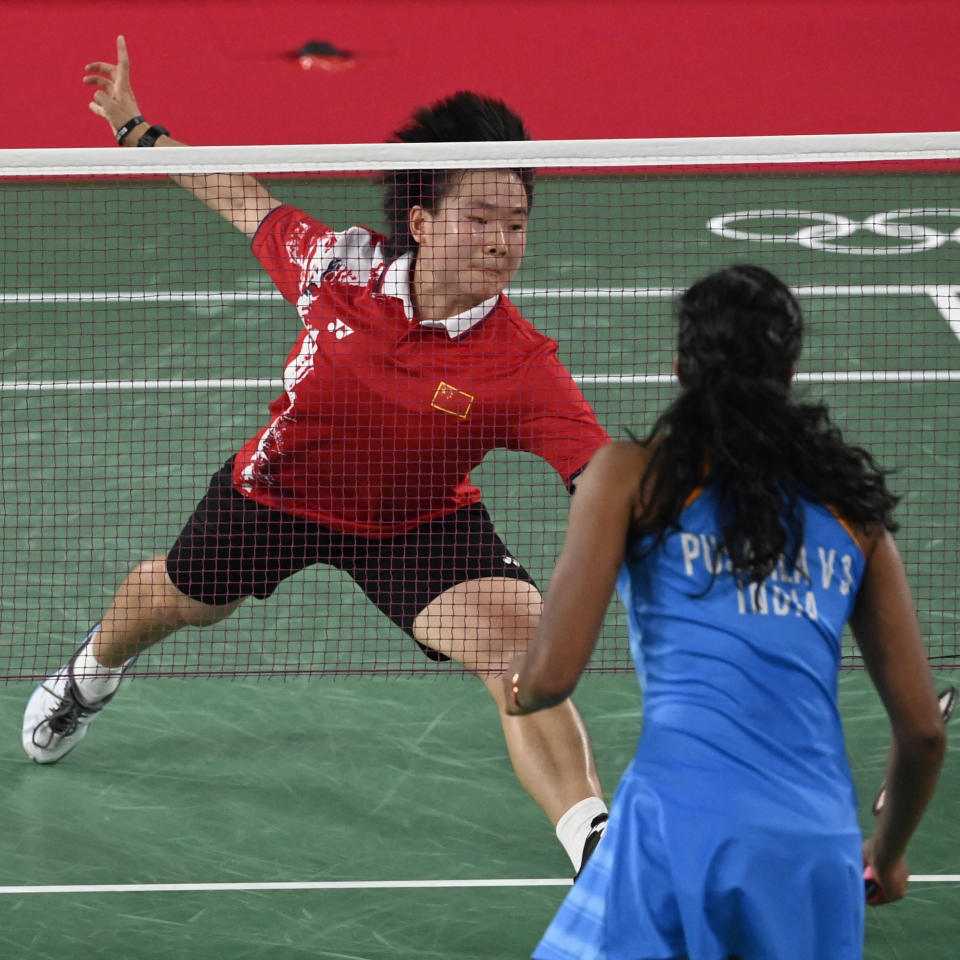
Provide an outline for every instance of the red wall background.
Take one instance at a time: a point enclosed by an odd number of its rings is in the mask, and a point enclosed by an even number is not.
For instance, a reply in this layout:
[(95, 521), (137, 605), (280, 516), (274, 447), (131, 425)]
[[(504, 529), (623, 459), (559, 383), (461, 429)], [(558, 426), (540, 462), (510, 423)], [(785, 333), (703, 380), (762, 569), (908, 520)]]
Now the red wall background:
[[(115, 58), (115, 34), (125, 33), (131, 53), (134, 88), (147, 119), (166, 124), (177, 137), (196, 144), (363, 142), (384, 140), (413, 107), (463, 87), (503, 97), (522, 112), (537, 139), (958, 130), (960, 2), (953, 0), (492, 0), (341, 0), (337, 3), (302, 0), (0, 0), (0, 44), (6, 69), (0, 89), (0, 147), (93, 146), (110, 144), (108, 130), (86, 107), (90, 91), (79, 82), (87, 61)], [(287, 55), (309, 40), (325, 41), (354, 55), (350, 69), (304, 71)]]

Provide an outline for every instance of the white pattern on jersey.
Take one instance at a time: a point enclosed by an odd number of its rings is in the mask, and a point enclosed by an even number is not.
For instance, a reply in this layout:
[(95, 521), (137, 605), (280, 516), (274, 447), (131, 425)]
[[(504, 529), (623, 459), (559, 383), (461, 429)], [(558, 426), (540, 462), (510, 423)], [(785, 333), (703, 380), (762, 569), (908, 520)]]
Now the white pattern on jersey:
[(272, 420), (258, 442), (257, 449), (241, 475), (245, 482), (252, 483), (257, 473), (269, 461), (269, 450), (280, 452), (282, 447), (280, 426), (285, 418), (291, 417), (296, 403), (296, 386), (312, 372), (314, 359), (318, 346), (317, 331), (309, 322), (311, 308), (324, 281), (360, 285), (384, 265), (383, 248), (374, 241), (374, 235), (366, 228), (355, 226), (341, 232), (331, 231), (312, 237), (305, 250), (301, 250), (304, 233), (311, 225), (302, 221), (287, 239), (286, 245), (290, 260), (300, 268), (300, 293), (296, 305), (299, 316), (307, 332), (299, 352), (286, 366), (283, 376), (283, 385), (289, 401), (287, 409)]

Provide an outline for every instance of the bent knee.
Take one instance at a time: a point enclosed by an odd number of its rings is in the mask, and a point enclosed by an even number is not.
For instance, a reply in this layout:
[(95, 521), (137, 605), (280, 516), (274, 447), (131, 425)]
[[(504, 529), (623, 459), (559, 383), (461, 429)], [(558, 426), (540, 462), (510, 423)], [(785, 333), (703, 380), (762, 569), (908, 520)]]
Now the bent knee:
[(525, 652), (535, 632), (542, 608), (542, 598), (537, 588), (529, 582), (502, 578), (489, 578), (459, 584), (439, 596), (420, 613), (414, 622), (414, 636), (420, 642), (440, 652), (480, 674), (487, 675), (501, 673), (517, 655)]
[(190, 597), (174, 584), (167, 569), (166, 555), (159, 555), (142, 562), (134, 571), (134, 575), (138, 575), (142, 584), (147, 586), (158, 614), (169, 623), (179, 626), (209, 626), (231, 615), (243, 601), (239, 600), (223, 605), (213, 605), (201, 602)]

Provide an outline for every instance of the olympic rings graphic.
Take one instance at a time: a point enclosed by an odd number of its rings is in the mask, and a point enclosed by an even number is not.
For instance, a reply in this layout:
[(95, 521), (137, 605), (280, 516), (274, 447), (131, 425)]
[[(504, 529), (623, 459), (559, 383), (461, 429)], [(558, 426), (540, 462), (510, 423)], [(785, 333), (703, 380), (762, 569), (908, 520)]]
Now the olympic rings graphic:
[[(728, 239), (777, 244), (795, 243), (805, 248), (855, 256), (886, 256), (918, 253), (938, 248), (948, 242), (960, 243), (960, 208), (914, 207), (873, 214), (861, 221), (835, 213), (785, 208), (773, 208), (742, 210), (713, 217), (707, 222), (708, 229), (716, 235)], [(870, 234), (884, 242), (860, 243), (843, 241), (860, 233)], [(758, 229), (749, 229), (753, 221), (762, 221)], [(931, 221), (945, 228), (939, 230)]]

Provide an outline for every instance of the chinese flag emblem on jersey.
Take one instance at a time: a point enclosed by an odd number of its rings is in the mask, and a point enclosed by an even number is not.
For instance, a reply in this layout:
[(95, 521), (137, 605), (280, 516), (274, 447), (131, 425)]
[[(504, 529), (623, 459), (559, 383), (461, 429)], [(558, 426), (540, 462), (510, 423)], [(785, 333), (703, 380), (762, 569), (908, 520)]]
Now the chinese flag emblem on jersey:
[(441, 411), (455, 416), (461, 419), (466, 419), (469, 413), (475, 397), (444, 382), (440, 382), (431, 403), (432, 407)]

